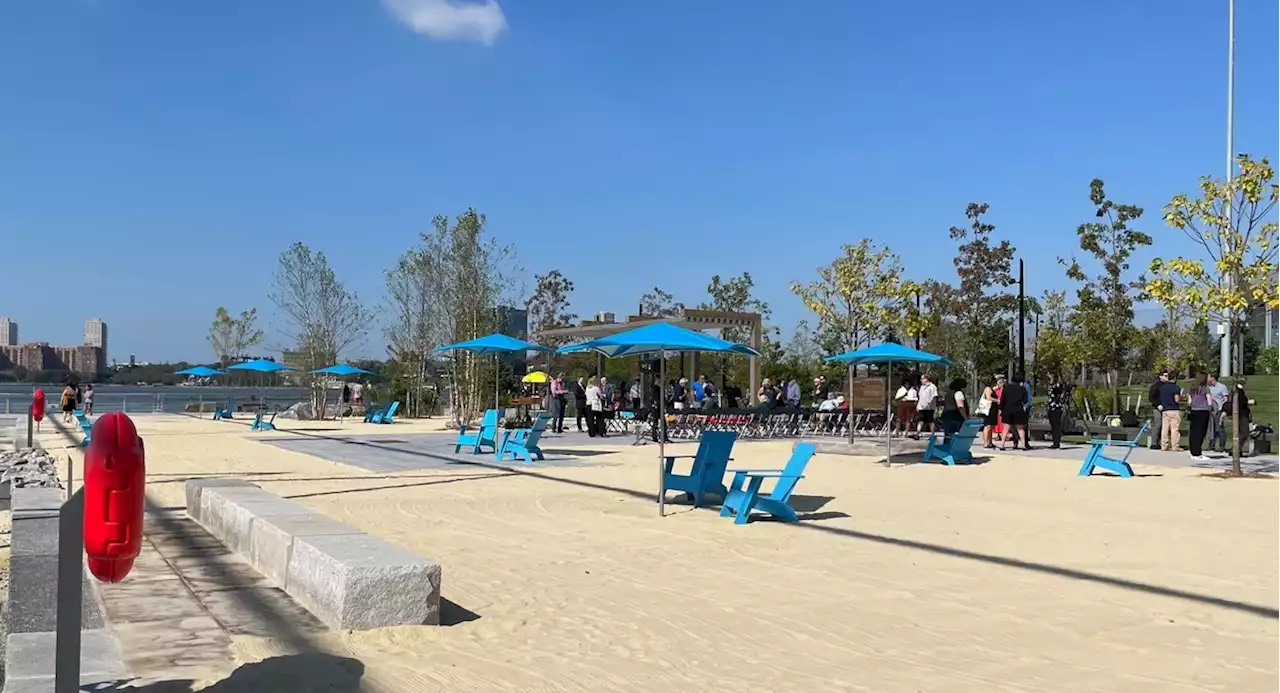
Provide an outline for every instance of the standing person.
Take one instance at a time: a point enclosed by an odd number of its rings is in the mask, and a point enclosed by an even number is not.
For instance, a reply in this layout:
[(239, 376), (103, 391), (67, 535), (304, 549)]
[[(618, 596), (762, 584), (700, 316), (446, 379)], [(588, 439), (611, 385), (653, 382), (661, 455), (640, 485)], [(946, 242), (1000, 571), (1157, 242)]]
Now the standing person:
[(792, 408), (799, 408), (801, 401), (801, 390), (796, 378), (793, 374), (789, 379), (785, 391), (785, 402), (787, 407)]
[(983, 417), (982, 437), (985, 449), (995, 449), (993, 438), (999, 422), (999, 396), (993, 386), (987, 385), (983, 389), (975, 412)]
[(641, 407), (641, 401), (642, 387), (640, 379), (636, 379), (631, 385), (629, 389), (629, 399), (630, 409), (633, 411), (638, 411)]
[(670, 398), (673, 409), (682, 411), (687, 407), (688, 393), (687, 387), (688, 381), (685, 377), (678, 380), (673, 380), (670, 389)]
[(1211, 429), (1208, 448), (1212, 450), (1218, 450), (1225, 452), (1229, 451), (1227, 440), (1225, 421), (1226, 415), (1225, 404), (1229, 395), (1229, 389), (1217, 379), (1214, 374), (1209, 374), (1208, 379), (1210, 396), (1212, 400), (1211, 419)]
[(1004, 374), (996, 374), (995, 379), (996, 384), (993, 390), (995, 397), (994, 403), (996, 410), (996, 419), (994, 431), (999, 438), (1002, 447), (1004, 447), (1009, 437), (1007, 427), (1004, 422), (1001, 404), (1004, 394), (1006, 382)]
[(766, 409), (775, 409), (777, 402), (777, 391), (773, 386), (770, 378), (764, 378), (758, 391), (756, 397), (758, 407)]
[(896, 420), (895, 424), (896, 432), (900, 435), (906, 435), (913, 425), (918, 397), (918, 392), (909, 377), (904, 377), (894, 396), (896, 404)]
[(601, 437), (606, 437), (607, 427), (607, 419), (612, 416), (616, 395), (615, 389), (612, 383), (608, 382), (607, 377), (602, 375), (600, 378), (600, 389), (601, 405), (599, 412), (597, 430), (597, 435)]
[(1161, 386), (1168, 381), (1168, 371), (1163, 371), (1158, 376), (1156, 380), (1149, 388), (1148, 397), (1152, 413), (1152, 418), (1149, 436), (1149, 446), (1151, 450), (1160, 450), (1163, 425), (1160, 397)]
[(1213, 404), (1208, 375), (1201, 372), (1187, 393), (1190, 404), (1190, 455), (1193, 460), (1202, 461), (1207, 459), (1203, 454), (1203, 443), (1211, 423), (1212, 409)]
[[(1023, 384), (1023, 378), (1022, 374), (1016, 374), (1011, 384), (1003, 388), (1001, 400), (1001, 411), (1005, 425), (1009, 427), (1015, 451), (1021, 441), (1024, 450), (1032, 450), (1029, 442), (1029, 431), (1026, 405), (1027, 391)], [(1004, 440), (1000, 449), (1005, 449)]]
[(1063, 419), (1066, 407), (1066, 388), (1058, 375), (1051, 376), (1046, 406), (1046, 410), (1050, 426), (1052, 443), (1049, 449), (1060, 449), (1063, 427)]
[(88, 383), (84, 396), (83, 409), (85, 416), (93, 416), (93, 399), (94, 391), (92, 383)]
[(820, 374), (813, 379), (813, 400), (814, 406), (818, 406), (826, 401), (830, 399), (825, 376)]
[(1245, 390), (1245, 379), (1237, 377), (1234, 390), (1226, 402), (1226, 411), (1230, 413), (1233, 409), (1232, 398), (1239, 399), (1239, 420), (1234, 422), (1235, 436), (1238, 442), (1241, 456), (1247, 456), (1246, 445), (1249, 439), (1251, 426), (1251, 402)]
[(73, 413), (76, 407), (76, 391), (69, 382), (65, 386), (61, 396), (60, 406), (63, 413), (63, 423), (70, 423), (73, 419)]
[(699, 376), (691, 385), (693, 400), (692, 406), (695, 408), (702, 408), (705, 398), (705, 376)]
[(553, 379), (550, 386), (550, 392), (554, 409), (552, 427), (553, 432), (561, 435), (564, 431), (564, 424), (565, 410), (567, 406), (567, 399), (568, 391), (564, 383), (564, 372), (559, 372)]
[(1181, 416), (1180, 403), (1183, 397), (1183, 391), (1171, 378), (1168, 371), (1161, 373), (1161, 386), (1159, 392), (1159, 402), (1158, 406), (1161, 413), (1161, 438), (1164, 451), (1180, 451), (1180, 434)]
[(704, 398), (704, 405), (718, 407), (717, 392), (713, 382), (704, 375), (698, 377), (703, 382)]
[(967, 386), (967, 381), (962, 378), (957, 378), (950, 383), (948, 395), (942, 401), (942, 411), (940, 417), (943, 428), (944, 437), (943, 442), (948, 443), (955, 434), (960, 430), (968, 416), (968, 407), (963, 391)]
[(585, 391), (585, 407), (587, 411), (587, 430), (589, 437), (595, 437), (601, 433), (601, 424), (603, 420), (603, 409), (602, 392), (594, 375), (587, 379)]
[(585, 417), (588, 426), (588, 431), (590, 434), (590, 418), (589, 411), (587, 407), (587, 399), (585, 387), (585, 379), (581, 377), (574, 383), (573, 394), (575, 404), (576, 426), (579, 433), (584, 431), (583, 425)]
[(927, 426), (930, 433), (936, 432), (935, 415), (935, 408), (938, 397), (938, 389), (931, 381), (928, 375), (921, 375), (916, 409), (917, 427), (917, 435), (911, 437), (918, 439), (918, 433), (924, 431)]

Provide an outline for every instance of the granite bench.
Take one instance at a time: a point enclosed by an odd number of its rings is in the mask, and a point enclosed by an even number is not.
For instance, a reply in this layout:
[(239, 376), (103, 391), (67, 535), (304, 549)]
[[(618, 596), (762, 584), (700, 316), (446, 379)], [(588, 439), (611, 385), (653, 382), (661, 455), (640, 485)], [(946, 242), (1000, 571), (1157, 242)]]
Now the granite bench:
[(400, 625), (439, 625), (440, 612), (441, 567), (436, 563), (275, 495), (239, 478), (194, 479), (186, 481), (187, 514), (226, 546), (241, 555), (331, 629), (361, 630)]

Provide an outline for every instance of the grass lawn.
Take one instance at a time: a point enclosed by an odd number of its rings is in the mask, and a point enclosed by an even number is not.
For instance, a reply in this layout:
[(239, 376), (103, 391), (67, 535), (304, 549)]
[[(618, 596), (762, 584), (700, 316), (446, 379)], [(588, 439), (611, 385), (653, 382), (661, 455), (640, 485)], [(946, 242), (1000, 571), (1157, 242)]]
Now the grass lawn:
[[(1273, 429), (1277, 429), (1278, 410), (1280, 410), (1280, 394), (1277, 389), (1280, 384), (1280, 378), (1274, 375), (1245, 376), (1247, 395), (1256, 402), (1251, 408), (1253, 423), (1270, 425)], [(1150, 383), (1137, 386), (1119, 388), (1122, 402), (1126, 395), (1140, 397), (1143, 404), (1143, 412), (1149, 415), (1149, 409), (1146, 405), (1147, 393)], [(1192, 378), (1177, 381), (1184, 388), (1189, 388), (1193, 383)], [(1230, 388), (1234, 388), (1235, 378), (1226, 378), (1222, 381)]]

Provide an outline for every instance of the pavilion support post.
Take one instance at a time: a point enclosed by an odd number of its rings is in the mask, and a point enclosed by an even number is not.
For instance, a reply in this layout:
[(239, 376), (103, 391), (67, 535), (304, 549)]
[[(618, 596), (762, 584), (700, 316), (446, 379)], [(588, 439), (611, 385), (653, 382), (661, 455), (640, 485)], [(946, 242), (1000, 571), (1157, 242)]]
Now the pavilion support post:
[[(755, 405), (755, 397), (760, 385), (760, 358), (755, 356), (749, 356), (749, 390), (747, 394), (747, 398), (751, 405)], [(749, 346), (758, 352), (761, 347), (762, 335), (761, 324), (759, 320), (756, 320), (751, 327)]]

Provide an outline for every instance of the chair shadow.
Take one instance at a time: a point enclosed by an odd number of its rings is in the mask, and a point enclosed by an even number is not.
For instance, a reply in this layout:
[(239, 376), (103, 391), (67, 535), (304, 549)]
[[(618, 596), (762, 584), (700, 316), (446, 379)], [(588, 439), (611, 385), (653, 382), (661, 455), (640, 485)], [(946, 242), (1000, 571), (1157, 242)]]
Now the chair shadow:
[(798, 514), (805, 513), (816, 513), (823, 507), (835, 498), (831, 496), (822, 496), (794, 494), (789, 497), (788, 503)]
[[(264, 693), (278, 691), (289, 691), (293, 693), (358, 693), (365, 670), (364, 664), (355, 659), (320, 653), (301, 653), (275, 657), (243, 665), (233, 671), (229, 677), (210, 686), (198, 689), (202, 693)], [(192, 693), (195, 689), (193, 680), (165, 681), (136, 686), (130, 681), (122, 680), (81, 686), (81, 691), (145, 693)]]
[(542, 448), (542, 452), (546, 455), (560, 455), (572, 457), (590, 457), (611, 454), (618, 450), (594, 450), (572, 449), (562, 449)]
[(446, 598), (442, 597), (440, 605), (440, 626), (446, 627), (458, 625), (475, 621), (481, 619), (481, 615)]

